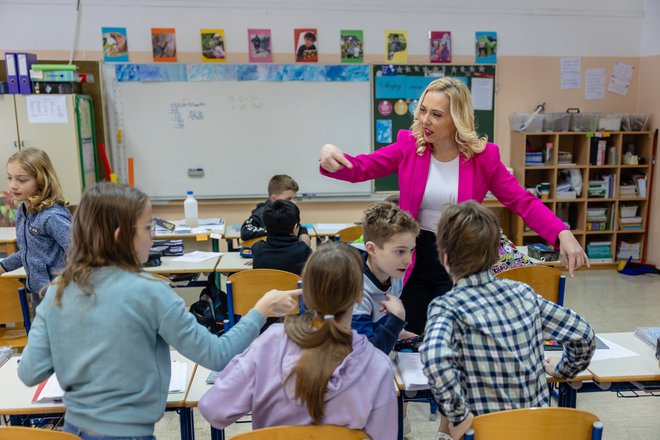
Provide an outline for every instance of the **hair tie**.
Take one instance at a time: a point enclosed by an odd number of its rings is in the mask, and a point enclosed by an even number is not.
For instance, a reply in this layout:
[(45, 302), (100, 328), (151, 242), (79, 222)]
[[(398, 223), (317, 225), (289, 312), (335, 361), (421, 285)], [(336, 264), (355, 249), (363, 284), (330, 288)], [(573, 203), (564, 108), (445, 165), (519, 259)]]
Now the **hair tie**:
[(334, 319), (335, 317), (335, 315), (333, 314), (325, 314), (327, 315), (323, 315), (323, 319), (326, 320)]

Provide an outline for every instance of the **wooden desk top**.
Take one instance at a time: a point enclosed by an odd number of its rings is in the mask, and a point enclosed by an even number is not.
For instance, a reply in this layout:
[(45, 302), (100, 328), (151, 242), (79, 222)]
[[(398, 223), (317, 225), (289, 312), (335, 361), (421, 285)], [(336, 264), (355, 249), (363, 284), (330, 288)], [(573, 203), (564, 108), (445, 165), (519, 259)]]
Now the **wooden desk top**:
[(655, 353), (650, 347), (635, 336), (633, 332), (627, 332), (623, 333), (608, 333), (598, 334), (598, 336), (622, 346), (638, 354), (640, 356), (592, 361), (588, 368), (593, 375), (595, 381), (602, 383), (640, 381), (656, 381), (660, 380), (660, 367), (655, 357)]
[(188, 407), (197, 407), (200, 399), (212, 386), (212, 384), (207, 384), (206, 380), (210, 372), (210, 370), (198, 364), (191, 382), (185, 404)]
[[(18, 377), (17, 373), (19, 356), (14, 356), (8, 360), (5, 364), (0, 367), (0, 389), (3, 391), (0, 394), (0, 414), (5, 415), (50, 414), (61, 414), (65, 412), (65, 407), (63, 403), (44, 403), (40, 404), (32, 403), (32, 399), (36, 390), (37, 386), (29, 387), (23, 384)], [(171, 351), (171, 359), (182, 362), (187, 362), (187, 384), (185, 392), (172, 393), (168, 393), (167, 402), (167, 408), (176, 408), (183, 407), (193, 378), (195, 374), (196, 363), (188, 360), (176, 351)]]

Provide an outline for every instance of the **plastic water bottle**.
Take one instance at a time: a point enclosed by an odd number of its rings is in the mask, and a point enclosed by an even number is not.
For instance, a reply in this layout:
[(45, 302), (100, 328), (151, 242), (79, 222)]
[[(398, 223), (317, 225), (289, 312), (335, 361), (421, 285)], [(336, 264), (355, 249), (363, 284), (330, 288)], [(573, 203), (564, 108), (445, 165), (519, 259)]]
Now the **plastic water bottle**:
[(187, 227), (197, 227), (199, 222), (198, 217), (198, 204), (196, 200), (193, 195), (193, 190), (187, 190), (187, 196), (184, 202), (184, 207), (185, 223)]

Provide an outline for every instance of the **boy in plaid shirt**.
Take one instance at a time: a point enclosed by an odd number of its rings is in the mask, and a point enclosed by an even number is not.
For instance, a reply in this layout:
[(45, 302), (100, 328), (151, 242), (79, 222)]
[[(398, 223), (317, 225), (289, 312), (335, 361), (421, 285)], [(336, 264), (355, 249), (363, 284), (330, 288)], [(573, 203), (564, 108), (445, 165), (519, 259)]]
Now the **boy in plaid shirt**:
[[(458, 440), (469, 429), (473, 416), (501, 410), (549, 405), (548, 388), (545, 373), (562, 378), (572, 378), (587, 367), (595, 350), (595, 335), (589, 324), (574, 312), (542, 298), (527, 285), (516, 281), (494, 278), (488, 269), (498, 260), (498, 221), (489, 210), (474, 202), (467, 202), (459, 205), (447, 205), (438, 226), (437, 237), (438, 252), (442, 263), (454, 281), (454, 287), (446, 294), (433, 300), (429, 307), (424, 341), (420, 348), (424, 369), (443, 418), (440, 429)], [(554, 339), (565, 347), (561, 357), (544, 361), (543, 340)]]

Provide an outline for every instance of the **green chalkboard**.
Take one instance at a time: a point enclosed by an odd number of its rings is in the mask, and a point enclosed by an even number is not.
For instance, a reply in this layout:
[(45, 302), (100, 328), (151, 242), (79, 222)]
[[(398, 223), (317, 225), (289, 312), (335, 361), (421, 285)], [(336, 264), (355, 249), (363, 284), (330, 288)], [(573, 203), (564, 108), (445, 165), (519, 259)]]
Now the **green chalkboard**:
[[(475, 107), (487, 108), (483, 110), (475, 110), (475, 125), (478, 133), (492, 141), (494, 130), (494, 103), (495, 65), (441, 65), (437, 64), (405, 65), (389, 65), (373, 64), (372, 68), (374, 144), (376, 150), (394, 142), (399, 130), (410, 128), (418, 99), (425, 87), (433, 80), (443, 76), (457, 77), (463, 80), (472, 91), (473, 81), (476, 77), (480, 80), (474, 84), (480, 87), (480, 96), (484, 97), (484, 89), (487, 93), (490, 84), (490, 103), (480, 98), (478, 105), (475, 99)], [(394, 174), (375, 181), (375, 191), (398, 191), (397, 175)]]

